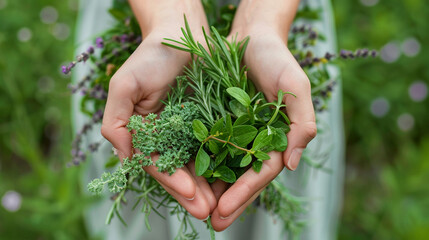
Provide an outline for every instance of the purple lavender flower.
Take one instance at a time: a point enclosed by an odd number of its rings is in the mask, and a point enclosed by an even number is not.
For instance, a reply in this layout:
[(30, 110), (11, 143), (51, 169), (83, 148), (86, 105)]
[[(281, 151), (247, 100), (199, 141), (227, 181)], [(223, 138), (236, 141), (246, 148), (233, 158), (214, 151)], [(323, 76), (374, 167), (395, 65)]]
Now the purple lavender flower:
[(328, 61), (332, 59), (334, 56), (335, 58), (335, 55), (328, 52), (326, 52), (325, 56), (324, 56), (327, 61), (328, 59)]
[(120, 39), (121, 43), (125, 43), (129, 41), (129, 36), (127, 34), (123, 34), (122, 36), (121, 34), (121, 41)]
[(67, 74), (71, 71), (70, 70), (68, 67), (64, 66), (62, 66), (61, 69), (62, 69), (62, 73)]
[(99, 38), (96, 38), (96, 47), (99, 48), (103, 48), (104, 46), (104, 42), (102, 38), (101, 37), (97, 37)]
[(92, 54), (94, 53), (94, 47), (92, 46), (90, 46), (87, 50), (86, 52), (91, 55)]

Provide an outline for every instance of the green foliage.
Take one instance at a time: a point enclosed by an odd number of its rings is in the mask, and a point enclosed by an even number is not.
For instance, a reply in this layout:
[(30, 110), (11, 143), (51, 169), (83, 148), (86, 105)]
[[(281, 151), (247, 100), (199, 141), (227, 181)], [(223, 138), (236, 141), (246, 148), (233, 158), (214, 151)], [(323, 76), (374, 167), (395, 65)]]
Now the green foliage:
[[(342, 66), (345, 130), (347, 138), (345, 193), (344, 207), (339, 232), (339, 239), (427, 239), (429, 224), (428, 190), (427, 143), (429, 131), (427, 106), (429, 102), (429, 97), (417, 102), (410, 98), (410, 86), (417, 80), (429, 85), (429, 70), (427, 66), (429, 59), (429, 33), (427, 29), (427, 17), (429, 13), (429, 5), (424, 0), (402, 1), (379, 1), (373, 6), (366, 6), (356, 3), (334, 0), (333, 4), (337, 28), (339, 47), (351, 49), (360, 46), (373, 46), (381, 49), (388, 43), (392, 43), (397, 47), (398, 59), (390, 64), (380, 60), (370, 61), (354, 61)], [(376, 98), (385, 98), (390, 107), (384, 116), (376, 117), (371, 112), (371, 105)], [(420, 51), (414, 56), (406, 56), (404, 43), (411, 37), (420, 43)], [(399, 117), (406, 112), (415, 120), (412, 128), (404, 131), (398, 125)]]
[[(69, 79), (63, 77), (58, 70), (65, 56), (72, 56), (74, 51), (73, 38), (78, 1), (54, 1), (50, 0), (23, 2), (9, 0), (0, 2), (0, 150), (0, 200), (10, 191), (16, 191), (21, 197), (20, 208), (14, 212), (8, 210), (0, 203), (0, 239), (89, 239), (83, 220), (83, 213), (95, 198), (85, 197), (80, 188), (81, 169), (70, 169), (65, 166), (69, 159), (71, 139), (70, 95), (66, 90)], [(49, 6), (59, 15), (49, 23), (41, 22), (41, 10)], [(28, 33), (32, 36), (25, 35), (22, 39), (22, 33)]]

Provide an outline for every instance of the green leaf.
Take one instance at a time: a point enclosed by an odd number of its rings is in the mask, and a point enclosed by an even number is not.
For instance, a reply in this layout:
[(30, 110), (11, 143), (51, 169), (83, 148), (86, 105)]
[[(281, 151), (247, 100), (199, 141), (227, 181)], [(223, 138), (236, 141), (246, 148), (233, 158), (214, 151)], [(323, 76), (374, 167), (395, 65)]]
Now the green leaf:
[(253, 144), (252, 150), (258, 150), (262, 148), (271, 144), (271, 139), (272, 141), (273, 134), (269, 135), (268, 134), (268, 130), (266, 129), (262, 131), (257, 135), (257, 136)]
[(280, 120), (278, 121), (277, 121), (271, 125), (271, 126), (279, 129), (285, 132), (286, 133), (287, 133), (291, 130), (290, 129), (289, 125), (288, 125), (282, 121)]
[(248, 115), (244, 115), (239, 117), (235, 120), (235, 121), (233, 125), (234, 128), (234, 126), (243, 125), (249, 121), (250, 119)]
[(274, 150), (280, 152), (282, 152), (286, 150), (288, 143), (287, 137), (285, 133), (282, 129), (276, 128), (272, 128), (274, 129), (274, 133), (272, 141), (272, 145), (274, 146)]
[(221, 166), (217, 168), (214, 173), (213, 176), (218, 178), (228, 183), (232, 183), (236, 181), (236, 177), (234, 171), (233, 171), (229, 168), (226, 166)]
[(232, 135), (233, 133), (233, 129), (231, 117), (229, 114), (226, 118), (226, 130), (229, 135)]
[(254, 154), (257, 159), (260, 160), (269, 160), (270, 158), (270, 156), (266, 153), (262, 151), (258, 151), (260, 150), (256, 151), (256, 153)]
[(210, 140), (208, 143), (209, 148), (212, 153), (217, 154), (219, 153), (219, 148), (216, 142), (214, 141), (216, 140)]
[(203, 147), (200, 147), (195, 160), (195, 171), (197, 176), (201, 176), (208, 168), (210, 163), (210, 158), (208, 154), (204, 151)]
[(290, 125), (291, 123), (289, 119), (284, 112), (280, 111), (279, 110), (280, 115), (284, 118), (287, 124)]
[(195, 136), (198, 140), (202, 142), (203, 141), (208, 137), (208, 131), (204, 124), (199, 120), (197, 119), (195, 119), (192, 124), (193, 132)]
[(221, 162), (225, 159), (229, 151), (228, 149), (225, 149), (223, 152), (216, 156), (215, 163), (215, 167), (219, 166)]
[(258, 161), (260, 160), (253, 162), (252, 167), (253, 168), (255, 172), (259, 173), (262, 167), (262, 161)]
[(216, 122), (212, 127), (210, 131), (211, 136), (212, 135), (215, 135), (224, 131), (225, 131), (224, 128), (224, 118), (220, 118), (220, 119), (216, 121)]
[(233, 130), (232, 141), (241, 147), (245, 147), (251, 142), (252, 142), (256, 135), (257, 135), (258, 131), (255, 127), (248, 125), (241, 125), (233, 127)]
[(250, 164), (250, 163), (252, 160), (252, 155), (248, 153), (248, 154), (245, 155), (242, 159), (240, 163), (240, 167), (245, 167)]
[(232, 97), (233, 97), (238, 101), (244, 106), (247, 108), (248, 107), (249, 107), (251, 102), (250, 99), (249, 95), (243, 90), (237, 87), (231, 87), (226, 90)]
[(246, 108), (236, 100), (233, 100), (229, 102), (229, 106), (230, 106), (232, 112), (238, 117), (242, 116), (247, 114)]
[(127, 13), (125, 13), (125, 12), (115, 8), (111, 8), (110, 10), (109, 8), (109, 12), (116, 20), (121, 21), (125, 20), (124, 19), (128, 17)]
[(208, 178), (212, 177), (213, 173), (213, 171), (208, 169), (208, 170), (205, 171), (204, 174), (202, 174), (203, 177)]

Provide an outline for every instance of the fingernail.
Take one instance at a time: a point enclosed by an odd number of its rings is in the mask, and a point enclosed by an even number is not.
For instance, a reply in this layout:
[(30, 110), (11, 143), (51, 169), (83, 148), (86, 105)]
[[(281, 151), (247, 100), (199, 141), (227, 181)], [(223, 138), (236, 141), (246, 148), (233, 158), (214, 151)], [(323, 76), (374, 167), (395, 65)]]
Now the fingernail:
[(287, 164), (288, 168), (293, 171), (297, 168), (301, 157), (304, 149), (302, 148), (295, 148), (292, 152)]
[(201, 221), (207, 221), (210, 217), (210, 215), (209, 215), (204, 219)]
[(191, 198), (185, 198), (186, 200), (191, 201), (195, 199), (195, 195)]
[(229, 216), (225, 217), (219, 216), (220, 219), (225, 220), (226, 220), (230, 218), (232, 214)]

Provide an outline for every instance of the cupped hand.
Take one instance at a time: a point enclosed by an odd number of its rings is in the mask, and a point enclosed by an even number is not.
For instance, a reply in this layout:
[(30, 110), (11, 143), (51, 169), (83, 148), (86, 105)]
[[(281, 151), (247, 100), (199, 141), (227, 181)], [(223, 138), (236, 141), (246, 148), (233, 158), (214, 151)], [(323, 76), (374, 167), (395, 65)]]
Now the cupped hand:
[[(132, 137), (126, 127), (130, 116), (137, 114), (145, 116), (150, 113), (158, 113), (164, 108), (160, 100), (165, 99), (170, 85), (174, 85), (176, 76), (180, 75), (183, 69), (190, 59), (189, 54), (165, 46), (161, 44), (163, 37), (178, 38), (180, 30), (178, 23), (170, 28), (175, 31), (164, 30), (159, 28), (146, 36), (136, 50), (114, 75), (110, 81), (109, 90), (101, 131), (103, 136), (116, 148), (120, 159), (132, 156)], [(153, 166), (145, 167), (144, 170), (157, 180), (190, 214), (199, 219), (205, 219), (216, 206), (216, 201), (209, 185), (204, 178), (195, 176), (193, 162), (178, 170), (173, 174), (157, 172), (157, 167)], [(156, 162), (156, 154), (152, 159)]]
[[(287, 94), (283, 100), (286, 105), (286, 112), (291, 121), (290, 131), (287, 135), (288, 146), (285, 152), (270, 152), (271, 159), (264, 162), (261, 170), (258, 174), (251, 168), (244, 174), (230, 187), (226, 191), (226, 185), (217, 184), (215, 194), (218, 199), (218, 205), (212, 214), (212, 224), (215, 230), (221, 231), (227, 228), (280, 172), (286, 167), (290, 170), (295, 170), (298, 166), (303, 151), (307, 145), (315, 136), (317, 132), (313, 107), (311, 97), (311, 88), (308, 78), (286, 46), (286, 35), (282, 35), (278, 30), (262, 23), (252, 25), (251, 30), (238, 29), (238, 39), (250, 35), (250, 40), (244, 56), (244, 64), (249, 68), (248, 77), (254, 82), (258, 89), (264, 93), (268, 101), (275, 101), (279, 90), (293, 92), (297, 98)], [(230, 32), (235, 33), (234, 29)], [(222, 189), (225, 193), (221, 194)]]

